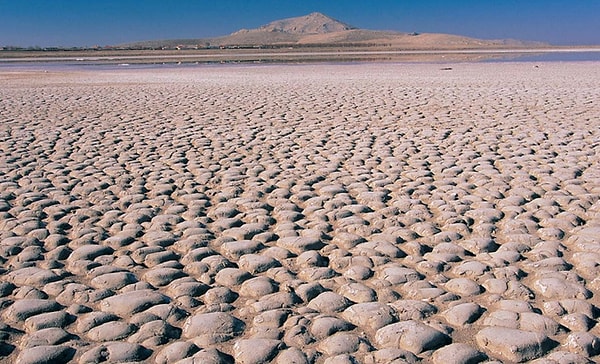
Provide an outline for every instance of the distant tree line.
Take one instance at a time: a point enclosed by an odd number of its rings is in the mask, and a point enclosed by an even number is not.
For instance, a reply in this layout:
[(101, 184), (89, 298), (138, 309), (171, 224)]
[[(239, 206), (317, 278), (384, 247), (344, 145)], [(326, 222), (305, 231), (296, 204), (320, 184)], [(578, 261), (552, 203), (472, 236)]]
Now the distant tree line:
[(101, 46), (83, 47), (50, 47), (30, 46), (26, 47), (18, 46), (12, 46), (0, 46), (0, 51), (34, 51), (38, 52), (43, 51), (78, 51), (97, 50), (114, 49), (114, 47), (109, 46), (99, 47)]
[(301, 44), (292, 43), (286, 44), (262, 44), (257, 45), (245, 44), (230, 44), (220, 45), (207, 43), (197, 44), (177, 44), (179, 45), (165, 44), (161, 45), (155, 44), (137, 44), (121, 46), (113, 46), (71, 47), (50, 47), (30, 46), (26, 47), (16, 46), (0, 46), (0, 51), (29, 51), (33, 52), (68, 51), (84, 51), (117, 50), (121, 51), (134, 50), (198, 50), (221, 49), (311, 49), (334, 48), (349, 48), (382, 47), (391, 46), (391, 44), (371, 43), (356, 43), (349, 42), (345, 43), (323, 43)]

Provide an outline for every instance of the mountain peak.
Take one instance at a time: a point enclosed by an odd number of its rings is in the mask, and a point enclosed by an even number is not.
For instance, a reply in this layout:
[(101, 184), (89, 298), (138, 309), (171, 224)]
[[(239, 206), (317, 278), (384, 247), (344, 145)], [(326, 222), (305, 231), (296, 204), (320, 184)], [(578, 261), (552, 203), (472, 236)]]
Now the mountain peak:
[(291, 34), (322, 34), (342, 31), (356, 29), (355, 27), (339, 21), (318, 12), (313, 12), (313, 13), (303, 16), (278, 20), (262, 26), (258, 30), (274, 32), (279, 32)]

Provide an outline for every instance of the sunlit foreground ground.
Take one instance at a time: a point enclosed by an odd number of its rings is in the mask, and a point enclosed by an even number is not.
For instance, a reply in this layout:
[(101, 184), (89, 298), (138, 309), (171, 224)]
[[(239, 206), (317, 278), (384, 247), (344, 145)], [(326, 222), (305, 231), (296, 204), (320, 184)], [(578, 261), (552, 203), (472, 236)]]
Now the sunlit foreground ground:
[(98, 362), (197, 363), (413, 363), (520, 362), (538, 359), (538, 363), (586, 363), (600, 360), (598, 316), (600, 278), (600, 68), (598, 63), (383, 64), (236, 66), (48, 72), (0, 72), (0, 355), (5, 363), (94, 363)]

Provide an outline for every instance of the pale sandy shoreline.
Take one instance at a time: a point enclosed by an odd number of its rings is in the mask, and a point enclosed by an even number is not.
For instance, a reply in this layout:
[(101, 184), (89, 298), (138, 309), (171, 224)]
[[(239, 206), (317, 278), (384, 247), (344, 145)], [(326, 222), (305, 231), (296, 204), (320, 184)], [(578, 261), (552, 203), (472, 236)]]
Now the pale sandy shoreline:
[(0, 362), (41, 363), (145, 362), (150, 363), (403, 363), (501, 362), (584, 363), (599, 361), (600, 214), (600, 67), (594, 62), (499, 63), (396, 63), (211, 66), (188, 68), (0, 71)]

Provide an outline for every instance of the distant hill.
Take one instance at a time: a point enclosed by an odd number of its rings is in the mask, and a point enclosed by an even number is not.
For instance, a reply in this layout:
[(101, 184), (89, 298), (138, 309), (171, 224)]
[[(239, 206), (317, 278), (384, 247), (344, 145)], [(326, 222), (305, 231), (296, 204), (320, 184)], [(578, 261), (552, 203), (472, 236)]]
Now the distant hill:
[(280, 32), (290, 34), (320, 34), (336, 32), (341, 32), (357, 28), (341, 22), (318, 12), (314, 12), (309, 15), (279, 20), (274, 21), (253, 31), (256, 32)]
[(513, 40), (485, 40), (449, 34), (427, 33), (404, 33), (392, 31), (381, 31), (360, 29), (317, 12), (308, 15), (277, 20), (254, 29), (242, 29), (225, 36), (210, 38), (158, 40), (130, 43), (121, 45), (121, 47), (136, 48), (199, 48), (222, 47), (283, 47), (302, 46), (306, 47), (323, 46), (366, 46), (389, 47), (400, 49), (420, 50), (433, 49), (469, 49), (519, 47), (544, 46), (544, 43)]

